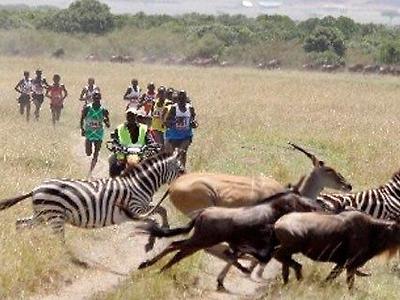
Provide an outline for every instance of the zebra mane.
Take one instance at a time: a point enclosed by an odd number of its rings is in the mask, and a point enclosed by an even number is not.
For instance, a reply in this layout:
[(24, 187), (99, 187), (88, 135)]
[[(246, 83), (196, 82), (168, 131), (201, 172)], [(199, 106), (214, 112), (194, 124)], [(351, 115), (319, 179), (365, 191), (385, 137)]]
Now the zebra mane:
[(121, 177), (126, 177), (137, 172), (141, 172), (143, 169), (147, 169), (158, 162), (166, 160), (167, 158), (171, 157), (171, 153), (163, 152), (156, 154), (142, 161), (138, 164), (137, 164), (130, 166), (124, 170), (120, 176)]

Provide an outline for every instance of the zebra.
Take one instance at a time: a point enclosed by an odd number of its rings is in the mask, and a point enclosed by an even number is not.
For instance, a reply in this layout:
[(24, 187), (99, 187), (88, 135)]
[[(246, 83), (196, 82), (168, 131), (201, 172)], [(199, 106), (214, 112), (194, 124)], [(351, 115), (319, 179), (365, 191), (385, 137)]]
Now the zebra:
[(127, 210), (139, 219), (148, 217), (153, 212), (158, 212), (163, 218), (163, 225), (168, 225), (167, 220), (166, 210), (158, 205), (152, 207), (150, 203), (155, 192), (165, 183), (169, 183), (185, 171), (181, 160), (182, 150), (177, 149), (172, 153), (161, 153), (144, 160), (118, 177), (94, 180), (52, 179), (44, 182), (28, 193), (17, 197), (0, 201), (0, 211), (8, 208), (27, 198), (32, 197), (33, 213), (31, 217), (17, 220), (16, 225), (17, 229), (26, 227), (31, 228), (45, 222), (55, 234), (59, 234), (64, 242), (65, 223), (69, 223), (74, 226), (84, 228), (99, 228), (122, 223), (133, 219), (124, 212)]
[(357, 193), (337, 194), (322, 194), (317, 197), (317, 201), (325, 208), (332, 211), (340, 211), (346, 209), (356, 209), (366, 213), (376, 218), (383, 219), (400, 220), (400, 172), (398, 170), (386, 184), (374, 189), (365, 190)]

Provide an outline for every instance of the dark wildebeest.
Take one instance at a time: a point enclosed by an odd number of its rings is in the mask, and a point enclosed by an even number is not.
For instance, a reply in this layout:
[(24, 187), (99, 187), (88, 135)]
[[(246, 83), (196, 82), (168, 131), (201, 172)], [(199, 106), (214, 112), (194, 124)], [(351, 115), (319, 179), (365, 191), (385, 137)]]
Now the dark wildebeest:
[(365, 74), (370, 73), (368, 74), (377, 73), (379, 71), (380, 67), (379, 65), (375, 64), (373, 65), (368, 65), (364, 66), (363, 73)]
[(364, 65), (362, 64), (352, 64), (354, 65), (350, 65), (348, 68), (348, 71), (351, 72), (362, 72), (364, 69)]
[(278, 59), (273, 59), (271, 60), (267, 63), (266, 63), (265, 67), (270, 70), (275, 69), (280, 69), (281, 63), (282, 62)]
[(152, 259), (142, 263), (138, 269), (142, 269), (152, 265), (169, 253), (179, 251), (160, 271), (166, 270), (184, 258), (191, 255), (200, 250), (209, 248), (225, 242), (229, 245), (231, 251), (227, 250), (217, 256), (230, 263), (220, 273), (217, 280), (219, 289), (224, 289), (223, 280), (232, 263), (243, 271), (249, 272), (236, 261), (242, 255), (247, 254), (252, 256), (261, 262), (268, 262), (271, 258), (273, 251), (271, 240), (273, 231), (273, 224), (283, 215), (294, 211), (304, 212), (322, 210), (319, 205), (307, 198), (302, 197), (296, 193), (289, 190), (272, 196), (254, 206), (236, 208), (210, 207), (200, 211), (187, 226), (173, 229), (163, 228), (154, 223), (149, 223), (140, 227), (154, 237), (169, 237), (189, 233), (193, 229), (193, 235), (186, 239), (173, 242), (159, 254)]
[(294, 268), (297, 279), (302, 279), (301, 265), (292, 259), (293, 254), (300, 253), (316, 261), (332, 262), (337, 264), (325, 280), (330, 281), (334, 279), (345, 269), (347, 270), (347, 283), (350, 290), (354, 284), (354, 276), (357, 272), (357, 268), (361, 267), (370, 259), (386, 251), (393, 253), (400, 247), (400, 225), (393, 221), (380, 220), (358, 211), (346, 211), (336, 215), (317, 213), (291, 213), (280, 218), (274, 225), (274, 242), (279, 245), (273, 256), (282, 263), (282, 273), (284, 282), (288, 283), (289, 273), (289, 267)]
[(320, 65), (315, 63), (306, 63), (308, 64), (303, 64), (303, 67), (302, 65), (303, 70), (318, 70), (320, 67)]
[(58, 48), (57, 50), (52, 53), (52, 57), (58, 58), (62, 58), (65, 54), (65, 50), (62, 48)]

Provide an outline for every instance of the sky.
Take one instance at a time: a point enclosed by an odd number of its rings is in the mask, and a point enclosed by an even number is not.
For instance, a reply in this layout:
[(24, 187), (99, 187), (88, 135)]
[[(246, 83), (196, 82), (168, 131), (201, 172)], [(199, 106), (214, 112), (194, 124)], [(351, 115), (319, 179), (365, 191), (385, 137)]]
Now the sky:
[[(260, 14), (282, 14), (289, 15), (292, 19), (300, 20), (312, 17), (322, 17), (326, 15), (332, 15), (336, 16), (343, 15), (350, 17), (360, 22), (370, 22), (400, 24), (400, 18), (390, 19), (381, 15), (383, 11), (394, 10), (400, 11), (400, 0), (328, 0), (324, 1), (320, 0), (251, 0), (244, 1), (240, 0), (100, 0), (110, 6), (113, 13), (136, 13), (142, 11), (149, 14), (157, 14), (164, 13), (173, 15), (194, 12), (213, 14), (219, 14), (223, 13), (234, 14), (244, 14), (248, 16), (256, 16)], [(0, 4), (14, 4), (21, 3), (35, 6), (40, 5), (51, 5), (63, 8), (67, 7), (73, 0), (32, 0), (28, 1), (18, 0), (0, 0)]]

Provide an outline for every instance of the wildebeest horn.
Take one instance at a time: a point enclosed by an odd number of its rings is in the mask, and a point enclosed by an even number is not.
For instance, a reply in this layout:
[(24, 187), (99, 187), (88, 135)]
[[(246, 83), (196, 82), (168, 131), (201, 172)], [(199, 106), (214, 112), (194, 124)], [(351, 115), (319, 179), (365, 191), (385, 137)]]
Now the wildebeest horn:
[(307, 151), (301, 147), (291, 142), (288, 142), (288, 144), (292, 146), (294, 149), (299, 151), (303, 153), (312, 160), (314, 166), (322, 166), (324, 164), (323, 161), (321, 161), (314, 155)]

